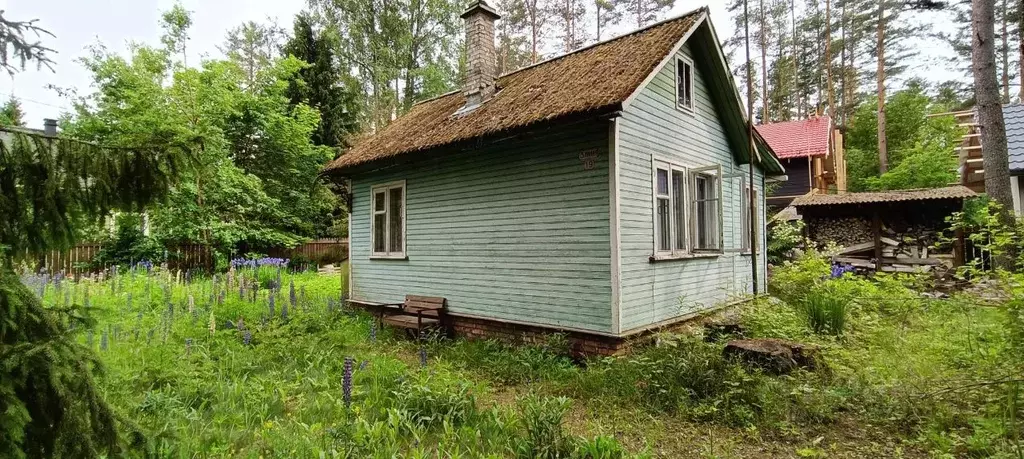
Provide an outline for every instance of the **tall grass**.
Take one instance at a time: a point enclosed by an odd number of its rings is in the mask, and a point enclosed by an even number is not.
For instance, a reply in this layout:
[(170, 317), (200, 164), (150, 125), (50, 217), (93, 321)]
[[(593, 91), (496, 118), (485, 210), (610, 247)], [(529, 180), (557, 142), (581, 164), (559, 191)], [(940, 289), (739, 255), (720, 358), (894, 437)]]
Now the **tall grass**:
[(799, 306), (805, 317), (809, 326), (815, 333), (821, 334), (842, 335), (846, 326), (850, 303), (850, 299), (844, 293), (826, 283), (811, 289), (800, 301)]

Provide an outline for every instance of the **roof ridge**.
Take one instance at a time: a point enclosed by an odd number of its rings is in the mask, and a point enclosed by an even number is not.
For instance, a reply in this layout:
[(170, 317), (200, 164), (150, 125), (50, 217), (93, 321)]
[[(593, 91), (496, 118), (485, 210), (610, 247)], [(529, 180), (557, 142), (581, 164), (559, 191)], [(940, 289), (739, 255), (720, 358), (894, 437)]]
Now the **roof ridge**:
[[(651, 24), (624, 34), (617, 36), (582, 47), (575, 50), (548, 58), (543, 60), (502, 74), (495, 78), (496, 80), (570, 56), (593, 48), (617, 41), (621, 39), (641, 33), (665, 24), (686, 18), (699, 13), (708, 11), (708, 6), (702, 6), (686, 12)], [(462, 89), (458, 89), (427, 99), (413, 103), (413, 106), (459, 93)]]
[(679, 15), (659, 21), (624, 34), (601, 41), (579, 48), (570, 52), (555, 56), (549, 58), (500, 75), (499, 79), (503, 77), (511, 75), (545, 64), (603, 45), (631, 36), (644, 32), (662, 25), (689, 17), (700, 12), (707, 12), (708, 6), (702, 6)]

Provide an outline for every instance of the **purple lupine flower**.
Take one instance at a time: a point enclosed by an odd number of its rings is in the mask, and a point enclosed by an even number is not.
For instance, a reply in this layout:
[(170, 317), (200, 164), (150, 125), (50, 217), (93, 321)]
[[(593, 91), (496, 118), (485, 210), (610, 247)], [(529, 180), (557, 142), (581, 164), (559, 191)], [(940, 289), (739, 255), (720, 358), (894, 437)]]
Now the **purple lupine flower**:
[(421, 366), (422, 367), (426, 367), (428, 362), (428, 358), (427, 353), (425, 346), (421, 346), (419, 350), (419, 358)]
[(251, 342), (252, 336), (251, 332), (247, 329), (245, 330), (244, 330), (242, 334), (243, 344), (248, 346)]
[(173, 320), (174, 314), (174, 310), (173, 303), (172, 303), (168, 301), (167, 306), (167, 312), (168, 320)]
[(365, 370), (369, 363), (370, 362), (366, 360), (362, 360), (359, 366), (359, 369), (360, 371)]
[(71, 289), (65, 289), (64, 294), (64, 306), (65, 308), (69, 308), (71, 304)]
[(226, 290), (222, 290), (218, 298), (218, 305), (223, 305), (225, 301), (226, 294)]
[(186, 356), (190, 355), (192, 349), (193, 339), (191, 338), (186, 338), (185, 341), (185, 346)]
[(343, 372), (343, 397), (346, 408), (350, 407), (351, 403), (352, 382), (353, 364), (353, 359), (350, 357), (346, 357), (344, 361)]
[(831, 270), (831, 278), (840, 278), (845, 274), (849, 272), (851, 273), (855, 271), (855, 269), (852, 265), (844, 263), (833, 263)]
[(273, 292), (270, 292), (268, 300), (269, 308), (269, 313), (270, 317), (274, 317), (275, 315), (275, 301)]
[(288, 304), (286, 303), (282, 305), (281, 311), (282, 309), (281, 316), (283, 321), (287, 321), (288, 317)]
[(237, 330), (241, 331), (245, 330), (245, 328), (244, 319), (240, 317), (238, 320), (237, 325), (236, 323)]
[(245, 283), (240, 277), (239, 286), (239, 300), (242, 301), (245, 299)]
[(132, 308), (132, 301), (133, 299), (132, 292), (128, 292), (126, 300), (126, 310), (131, 310)]
[(94, 332), (91, 328), (87, 333), (87, 344), (90, 348), (93, 346), (94, 336)]
[(294, 309), (296, 305), (297, 299), (294, 281), (290, 279), (289, 288), (289, 301), (292, 308)]
[(100, 350), (105, 351), (107, 350), (108, 346), (108, 335), (106, 331), (105, 331), (101, 333), (100, 348)]
[(376, 322), (372, 322), (371, 325), (369, 337), (370, 338), (370, 342), (372, 343), (376, 342), (377, 334), (377, 326)]

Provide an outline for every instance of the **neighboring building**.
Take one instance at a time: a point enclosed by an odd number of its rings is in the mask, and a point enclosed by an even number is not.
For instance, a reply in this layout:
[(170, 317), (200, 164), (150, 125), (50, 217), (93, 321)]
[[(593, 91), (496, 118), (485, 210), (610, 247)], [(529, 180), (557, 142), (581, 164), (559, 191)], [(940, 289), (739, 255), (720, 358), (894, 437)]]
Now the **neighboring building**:
[[(629, 336), (678, 321), (753, 292), (747, 196), (755, 196), (758, 245), (764, 246), (764, 176), (785, 173), (768, 146), (758, 143), (753, 182), (748, 181), (748, 159), (753, 155), (740, 100), (706, 8), (500, 76), (495, 75), (494, 21), (500, 18), (485, 2), (477, 1), (466, 11), (467, 77), (463, 89), (419, 104), (374, 135), (363, 139), (324, 169), (350, 190), (350, 302), (369, 305), (401, 302), (406, 294), (445, 297), (456, 332), (531, 336), (555, 330), (567, 332), (579, 352), (615, 352)], [(764, 291), (765, 261), (758, 255), (759, 290)]]
[(772, 189), (767, 199), (768, 205), (778, 209), (785, 208), (796, 198), (814, 191), (819, 193), (836, 192), (842, 193), (846, 191), (846, 164), (843, 154), (841, 133), (833, 124), (829, 116), (821, 116), (808, 119), (759, 125), (755, 128), (779, 158), (786, 171), (787, 178)]
[[(1003, 111), (1006, 129), (1011, 187), (1014, 208), (1016, 216), (1024, 216), (1024, 190), (1022, 190), (1022, 176), (1024, 176), (1024, 105), (1017, 104), (1003, 106)], [(982, 190), (984, 184), (982, 179)]]

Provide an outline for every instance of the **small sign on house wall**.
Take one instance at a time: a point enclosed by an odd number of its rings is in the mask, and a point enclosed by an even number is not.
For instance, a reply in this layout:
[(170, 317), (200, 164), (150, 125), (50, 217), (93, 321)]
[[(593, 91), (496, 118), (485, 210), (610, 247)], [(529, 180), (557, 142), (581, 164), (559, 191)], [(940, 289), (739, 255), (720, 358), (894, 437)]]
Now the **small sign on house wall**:
[(598, 156), (598, 149), (592, 149), (586, 150), (580, 153), (579, 157), (583, 165), (584, 170), (591, 170), (596, 167), (596, 163)]

